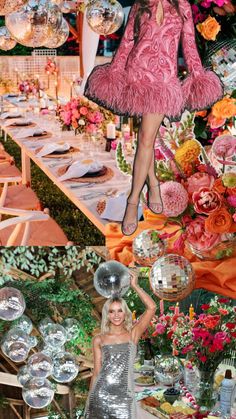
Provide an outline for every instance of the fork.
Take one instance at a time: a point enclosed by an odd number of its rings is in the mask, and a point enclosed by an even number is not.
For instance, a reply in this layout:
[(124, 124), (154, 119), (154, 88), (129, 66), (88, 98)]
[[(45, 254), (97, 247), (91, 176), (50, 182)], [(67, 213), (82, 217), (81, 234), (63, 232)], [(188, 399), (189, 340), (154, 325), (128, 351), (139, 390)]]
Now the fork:
[(99, 197), (100, 196), (113, 196), (119, 191), (116, 189), (110, 189), (106, 192), (92, 192), (88, 194), (84, 195), (81, 197), (79, 198), (83, 200), (88, 200)]

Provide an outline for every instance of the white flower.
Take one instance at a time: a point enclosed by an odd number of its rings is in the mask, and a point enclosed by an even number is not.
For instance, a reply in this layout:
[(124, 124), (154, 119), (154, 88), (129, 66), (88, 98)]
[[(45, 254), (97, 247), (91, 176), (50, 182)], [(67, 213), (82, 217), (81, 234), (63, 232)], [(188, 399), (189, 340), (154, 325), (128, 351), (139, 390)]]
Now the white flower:
[(85, 125), (85, 121), (83, 119), (79, 119), (78, 123), (79, 125), (83, 125), (84, 126)]

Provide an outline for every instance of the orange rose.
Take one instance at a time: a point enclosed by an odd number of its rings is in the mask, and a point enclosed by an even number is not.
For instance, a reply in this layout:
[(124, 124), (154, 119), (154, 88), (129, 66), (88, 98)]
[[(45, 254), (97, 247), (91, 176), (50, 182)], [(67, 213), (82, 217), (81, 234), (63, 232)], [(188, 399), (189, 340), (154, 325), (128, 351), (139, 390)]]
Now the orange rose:
[(198, 31), (200, 32), (204, 39), (208, 40), (212, 40), (215, 41), (217, 35), (221, 29), (221, 27), (220, 25), (214, 17), (208, 16), (208, 17), (204, 22), (200, 23), (196, 26)]
[(208, 116), (207, 120), (208, 126), (209, 124), (211, 128), (214, 129), (218, 128), (224, 125), (226, 120), (225, 118), (216, 118), (211, 112)]
[(226, 97), (221, 100), (215, 103), (212, 108), (212, 113), (214, 117), (219, 119), (224, 118), (230, 118), (234, 116), (236, 116), (236, 100), (233, 98), (228, 98)]
[(203, 118), (207, 115), (207, 111), (206, 110), (203, 110), (196, 112), (195, 116), (203, 117)]
[(220, 208), (211, 213), (205, 221), (205, 227), (206, 231), (213, 233), (219, 233), (217, 234), (225, 233), (229, 232), (233, 223), (233, 220), (226, 208)]
[(226, 190), (226, 187), (224, 187), (223, 183), (221, 178), (217, 178), (215, 181), (212, 189), (219, 193), (220, 194), (224, 194)]

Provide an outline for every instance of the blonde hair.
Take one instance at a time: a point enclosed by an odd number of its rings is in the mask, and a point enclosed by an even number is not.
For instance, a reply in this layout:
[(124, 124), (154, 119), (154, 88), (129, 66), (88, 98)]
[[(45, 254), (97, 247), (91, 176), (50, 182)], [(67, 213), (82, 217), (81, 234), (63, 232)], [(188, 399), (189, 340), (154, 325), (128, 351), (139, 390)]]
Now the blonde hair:
[(126, 302), (123, 298), (118, 297), (114, 297), (107, 300), (103, 307), (102, 312), (101, 333), (104, 334), (109, 332), (110, 330), (110, 321), (108, 317), (109, 309), (112, 303), (116, 302), (120, 302), (122, 310), (125, 314), (124, 326), (127, 331), (130, 331), (132, 327), (132, 313), (129, 308)]

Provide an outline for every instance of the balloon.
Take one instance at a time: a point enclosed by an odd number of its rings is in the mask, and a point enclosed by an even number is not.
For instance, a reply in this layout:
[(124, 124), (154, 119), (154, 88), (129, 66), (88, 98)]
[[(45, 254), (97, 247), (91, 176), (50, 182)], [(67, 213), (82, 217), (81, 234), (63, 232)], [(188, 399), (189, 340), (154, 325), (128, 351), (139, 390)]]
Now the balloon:
[(22, 294), (18, 289), (11, 287), (5, 287), (0, 289), (0, 319), (8, 321), (11, 321), (16, 319), (20, 317), (23, 313), (25, 309), (25, 302), (24, 298)]
[(57, 48), (64, 44), (66, 41), (69, 35), (69, 26), (66, 20), (64, 19), (62, 19), (62, 21), (61, 25), (56, 31), (52, 30), (48, 38), (44, 44), (45, 47), (50, 48)]
[(13, 49), (16, 45), (17, 44), (16, 40), (12, 38), (8, 30), (5, 26), (1, 26), (3, 27), (0, 27), (0, 49), (6, 51)]
[(128, 268), (122, 264), (116, 261), (112, 260), (112, 261), (105, 262), (101, 264), (96, 271), (94, 277), (94, 286), (97, 292), (101, 295), (106, 298), (117, 296), (122, 296), (126, 293), (130, 286), (130, 273)]
[(117, 31), (121, 26), (124, 18), (124, 14), (123, 9), (120, 3), (116, 0), (93, 0), (88, 3), (86, 10), (86, 18), (89, 25), (93, 31), (101, 35), (106, 35), (111, 34)]
[(0, 0), (0, 15), (6, 15), (14, 11), (15, 11), (23, 6), (27, 1), (28, 0)]

